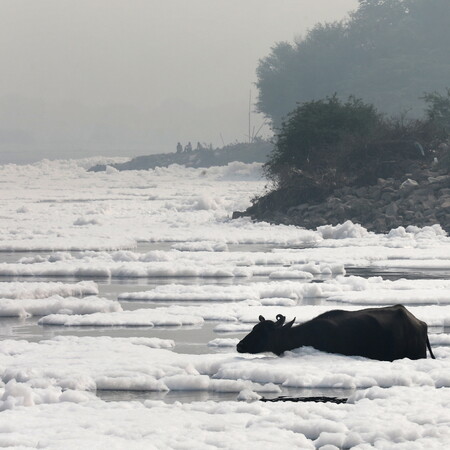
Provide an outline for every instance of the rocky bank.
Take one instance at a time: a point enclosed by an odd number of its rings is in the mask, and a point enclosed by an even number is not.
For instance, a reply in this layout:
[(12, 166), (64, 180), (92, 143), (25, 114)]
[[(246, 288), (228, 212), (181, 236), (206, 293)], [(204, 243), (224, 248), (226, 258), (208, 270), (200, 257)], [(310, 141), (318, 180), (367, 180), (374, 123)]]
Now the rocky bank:
[(398, 178), (379, 178), (376, 184), (365, 186), (343, 187), (334, 191), (322, 201), (295, 201), (295, 192), (291, 190), (278, 190), (256, 200), (253, 205), (244, 212), (235, 212), (233, 218), (249, 216), (256, 220), (262, 220), (274, 223), (291, 224), (311, 229), (327, 224), (335, 225), (349, 220), (362, 225), (367, 229), (379, 233), (387, 233), (390, 229), (402, 226), (415, 225), (421, 227), (438, 223), (450, 234), (450, 171), (432, 167), (421, 167), (417, 164), (409, 168), (409, 172)]

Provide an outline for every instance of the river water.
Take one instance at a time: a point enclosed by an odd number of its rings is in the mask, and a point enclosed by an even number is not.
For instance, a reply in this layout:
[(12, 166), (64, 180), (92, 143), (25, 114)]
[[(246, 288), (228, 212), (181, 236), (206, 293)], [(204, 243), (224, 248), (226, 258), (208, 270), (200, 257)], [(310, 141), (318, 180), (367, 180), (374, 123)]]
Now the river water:
[[(247, 333), (219, 333), (213, 330), (219, 322), (209, 321), (198, 327), (73, 327), (38, 325), (38, 317), (26, 318), (0, 318), (0, 339), (23, 339), (36, 342), (62, 335), (126, 337), (153, 337), (175, 340), (174, 351), (179, 353), (200, 354), (235, 351), (229, 348), (219, 348), (207, 346), (208, 342), (219, 337), (234, 338), (240, 339)], [(117, 300), (120, 293), (146, 291), (163, 284), (206, 285), (224, 285), (237, 282), (232, 278), (177, 278), (164, 278), (138, 279), (134, 278), (108, 279), (93, 279), (98, 285), (100, 297)], [(178, 392), (101, 391), (96, 394), (106, 401), (155, 399), (170, 402), (179, 401), (232, 400), (236, 399), (236, 393), (221, 393), (194, 391)], [(386, 279), (395, 280), (400, 278), (413, 279), (448, 279), (450, 275), (448, 271), (431, 270), (411, 271), (375, 271), (370, 269), (357, 267), (346, 267), (346, 274), (364, 277), (380, 276)], [(282, 395), (345, 397), (352, 392), (346, 389), (297, 389), (283, 388)], [(173, 300), (169, 302), (133, 301), (121, 301), (121, 305), (124, 310), (161, 307), (176, 304)], [(0, 263), (16, 263), (22, 258), (48, 254), (48, 252), (0, 252)], [(230, 251), (252, 252), (271, 251), (273, 247), (266, 245), (236, 245), (228, 247)], [(78, 282), (84, 279), (56, 278), (23, 278), (1, 277), (0, 281), (47, 281)], [(160, 243), (150, 244), (146, 243), (139, 246), (135, 251), (144, 253), (153, 250), (170, 250), (172, 243)], [(258, 281), (269, 281), (264, 277), (253, 277), (249, 280), (239, 280), (239, 283), (250, 283)], [(430, 329), (430, 333), (450, 333), (448, 329)], [(187, 302), (183, 301), (183, 305), (201, 305), (203, 302)], [(319, 276), (311, 281), (319, 283), (323, 280)], [(319, 299), (314, 303), (321, 303)], [(268, 395), (269, 398), (277, 395)]]

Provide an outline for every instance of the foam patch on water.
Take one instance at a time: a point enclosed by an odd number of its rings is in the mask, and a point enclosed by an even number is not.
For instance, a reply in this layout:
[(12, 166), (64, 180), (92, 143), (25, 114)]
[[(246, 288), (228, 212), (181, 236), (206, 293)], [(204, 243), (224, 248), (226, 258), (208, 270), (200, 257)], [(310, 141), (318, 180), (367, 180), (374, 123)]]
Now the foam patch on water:
[(41, 299), (16, 299), (12, 300), (0, 298), (0, 317), (11, 317), (44, 316), (50, 314), (61, 314), (70, 315), (75, 314), (80, 315), (98, 313), (106, 313), (123, 311), (119, 302), (93, 296), (85, 297), (81, 299), (72, 297), (68, 297), (64, 298), (57, 295), (50, 296), (52, 297)]
[(46, 298), (54, 295), (58, 295), (62, 297), (80, 297), (88, 295), (99, 295), (98, 287), (96, 283), (92, 281), (81, 281), (77, 283), (46, 282), (0, 282), (0, 298), (15, 299)]
[(315, 403), (269, 403), (255, 402), (256, 395), (250, 390), (243, 390), (239, 396), (243, 402), (203, 402), (168, 405), (158, 401), (119, 403), (87, 400), (77, 403), (61, 402), (11, 410), (3, 417), (1, 442), (10, 446), (36, 447), (39, 442), (48, 446), (69, 448), (98, 446), (109, 447), (117, 443), (128, 448), (160, 448), (195, 447), (199, 445), (199, 437), (211, 447), (248, 448), (259, 446), (269, 449), (290, 448), (314, 449), (319, 448), (348, 448), (376, 446), (387, 448), (445, 448), (449, 438), (449, 430), (445, 424), (448, 420), (449, 389), (438, 390), (425, 386), (416, 389), (413, 397), (409, 388), (401, 387), (365, 389), (353, 396), (348, 404), (335, 405)]

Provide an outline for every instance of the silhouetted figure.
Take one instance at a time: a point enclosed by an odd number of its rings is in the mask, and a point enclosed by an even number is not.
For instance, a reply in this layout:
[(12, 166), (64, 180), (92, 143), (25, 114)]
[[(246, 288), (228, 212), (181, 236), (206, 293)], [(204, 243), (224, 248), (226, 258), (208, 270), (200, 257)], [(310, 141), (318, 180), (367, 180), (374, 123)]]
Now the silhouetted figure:
[(187, 142), (189, 143), (185, 146), (185, 152), (192, 152), (192, 146), (191, 142)]
[(199, 142), (197, 142), (197, 145), (196, 150), (199, 151), (204, 150), (204, 149), (203, 145)]
[(177, 153), (181, 153), (183, 149), (183, 148), (180, 142), (178, 142), (176, 147), (176, 151)]

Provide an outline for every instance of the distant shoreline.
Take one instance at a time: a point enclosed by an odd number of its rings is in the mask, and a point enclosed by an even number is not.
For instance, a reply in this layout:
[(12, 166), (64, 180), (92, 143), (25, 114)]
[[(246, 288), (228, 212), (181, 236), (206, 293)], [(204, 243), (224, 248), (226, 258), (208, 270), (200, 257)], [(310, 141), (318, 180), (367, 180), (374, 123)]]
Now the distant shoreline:
[(177, 153), (156, 154), (136, 157), (127, 162), (107, 165), (102, 164), (91, 167), (88, 171), (98, 172), (106, 170), (107, 166), (112, 167), (120, 171), (125, 170), (144, 170), (153, 169), (157, 167), (167, 167), (173, 164), (182, 165), (186, 167), (199, 168), (205, 168), (213, 166), (223, 166), (235, 161), (239, 162), (248, 163), (258, 162), (265, 163), (272, 148), (272, 143), (261, 140), (251, 143), (239, 143), (226, 146), (222, 148), (212, 150), (208, 149)]

